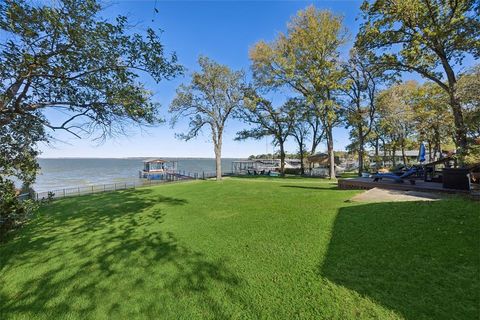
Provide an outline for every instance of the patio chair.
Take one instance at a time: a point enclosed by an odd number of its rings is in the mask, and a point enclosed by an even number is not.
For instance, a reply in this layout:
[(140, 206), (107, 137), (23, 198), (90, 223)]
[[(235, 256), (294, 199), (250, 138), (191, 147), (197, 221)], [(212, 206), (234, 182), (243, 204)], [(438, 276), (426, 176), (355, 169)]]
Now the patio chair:
[[(411, 167), (410, 169), (406, 171), (401, 175), (397, 175), (393, 173), (378, 173), (373, 175), (372, 177), (374, 182), (378, 182), (379, 180), (386, 179), (391, 179), (398, 183), (403, 183), (405, 178), (406, 179), (416, 175), (417, 171), (417, 167)], [(415, 180), (413, 179), (409, 179), (410, 184), (414, 185), (415, 184)]]

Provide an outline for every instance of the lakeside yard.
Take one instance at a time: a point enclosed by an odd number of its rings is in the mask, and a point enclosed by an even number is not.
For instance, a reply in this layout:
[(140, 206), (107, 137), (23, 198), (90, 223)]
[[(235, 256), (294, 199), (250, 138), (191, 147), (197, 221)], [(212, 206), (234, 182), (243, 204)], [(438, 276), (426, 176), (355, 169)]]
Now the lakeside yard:
[(354, 203), (346, 201), (360, 191), (338, 190), (333, 182), (318, 179), (232, 178), (221, 182), (201, 181), (173, 184), (59, 200), (43, 207), (37, 217), (8, 242), (0, 245), (0, 319), (325, 319), (478, 319), (480, 300), (480, 212), (478, 203), (458, 198), (432, 202)]

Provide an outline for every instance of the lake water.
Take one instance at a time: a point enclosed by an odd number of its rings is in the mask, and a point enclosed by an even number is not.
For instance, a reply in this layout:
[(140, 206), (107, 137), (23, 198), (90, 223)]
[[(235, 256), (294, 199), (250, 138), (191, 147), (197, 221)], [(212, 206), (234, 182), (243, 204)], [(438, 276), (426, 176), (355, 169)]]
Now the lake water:
[[(38, 192), (48, 191), (58, 189), (90, 185), (139, 181), (139, 171), (143, 169), (143, 161), (148, 158), (123, 159), (85, 158), (81, 159), (39, 159), (41, 170), (37, 177), (34, 189)], [(210, 158), (164, 158), (162, 159), (178, 161), (178, 170), (194, 173), (211, 172), (215, 172), (215, 160)], [(231, 172), (232, 162), (239, 159), (226, 158), (222, 160), (222, 172)]]

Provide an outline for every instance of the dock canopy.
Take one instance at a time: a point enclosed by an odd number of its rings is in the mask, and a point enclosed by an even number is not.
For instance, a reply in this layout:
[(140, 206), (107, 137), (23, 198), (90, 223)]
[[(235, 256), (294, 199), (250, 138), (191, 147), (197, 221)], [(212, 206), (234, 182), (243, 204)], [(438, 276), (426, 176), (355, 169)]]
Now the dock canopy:
[(159, 172), (164, 171), (168, 169), (173, 169), (171, 168), (175, 167), (175, 162), (162, 159), (151, 159), (143, 161), (144, 165), (144, 172)]

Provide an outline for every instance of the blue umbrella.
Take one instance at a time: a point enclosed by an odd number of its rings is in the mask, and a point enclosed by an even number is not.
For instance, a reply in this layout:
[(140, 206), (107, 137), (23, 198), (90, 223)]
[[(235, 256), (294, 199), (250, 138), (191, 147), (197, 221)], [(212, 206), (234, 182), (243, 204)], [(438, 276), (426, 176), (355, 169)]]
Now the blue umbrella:
[(422, 142), (420, 146), (419, 155), (419, 162), (423, 162), (427, 159), (425, 159), (426, 151), (424, 143)]

